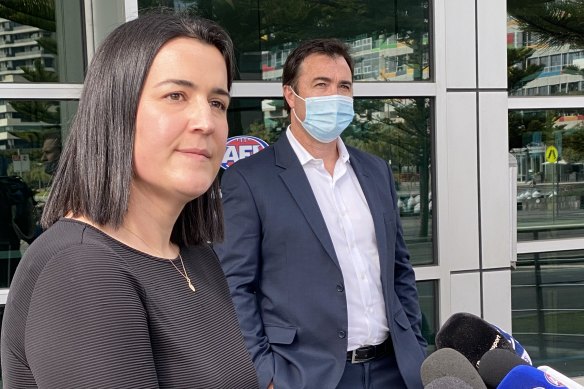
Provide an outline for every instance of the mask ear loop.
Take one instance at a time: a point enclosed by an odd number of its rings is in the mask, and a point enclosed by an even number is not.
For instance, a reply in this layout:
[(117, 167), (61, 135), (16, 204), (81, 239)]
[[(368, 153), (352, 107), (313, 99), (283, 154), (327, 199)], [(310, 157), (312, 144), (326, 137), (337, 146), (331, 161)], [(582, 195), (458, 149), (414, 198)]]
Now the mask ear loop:
[(306, 101), (306, 99), (301, 97), (301, 96), (298, 95), (292, 87), (293, 86), (289, 85), (288, 86), (292, 92), (293, 92), (295, 96), (304, 101)]
[[(304, 98), (303, 98), (296, 93), (291, 85), (287, 85), (294, 94), (297, 97), (302, 100), (306, 103), (306, 99)], [(303, 123), (303, 121), (299, 119), (299, 118), (296, 113), (296, 110), (293, 108), (291, 108), (291, 110), (296, 118), (300, 123)]]

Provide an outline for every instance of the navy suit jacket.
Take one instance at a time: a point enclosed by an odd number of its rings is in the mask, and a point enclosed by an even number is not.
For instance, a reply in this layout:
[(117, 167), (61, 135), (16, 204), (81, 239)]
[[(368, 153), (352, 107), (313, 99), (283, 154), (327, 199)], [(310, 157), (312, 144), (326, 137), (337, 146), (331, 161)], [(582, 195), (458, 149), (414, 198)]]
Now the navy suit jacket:
[[(226, 229), (224, 242), (215, 247), (226, 274), (244, 337), (259, 375), (260, 388), (265, 388), (273, 380), (276, 389), (335, 388), (340, 380), (346, 363), (348, 318), (343, 276), (327, 227), (303, 168), (284, 134), (275, 144), (252, 156), (238, 162), (226, 170), (222, 178), (222, 192)], [(425, 355), (426, 342), (421, 335), (421, 315), (413, 271), (403, 237), (392, 174), (388, 164), (381, 159), (348, 146), (351, 164), (361, 185), (373, 218), (379, 254), (381, 277), (388, 323), (400, 372), (408, 388), (421, 388), (420, 367)]]

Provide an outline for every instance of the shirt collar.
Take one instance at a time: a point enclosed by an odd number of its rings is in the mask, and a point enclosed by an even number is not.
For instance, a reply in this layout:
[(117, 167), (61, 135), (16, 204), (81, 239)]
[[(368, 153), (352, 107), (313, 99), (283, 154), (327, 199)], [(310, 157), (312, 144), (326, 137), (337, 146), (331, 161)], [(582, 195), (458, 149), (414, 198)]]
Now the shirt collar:
[[(289, 125), (286, 132), (286, 135), (291, 146), (298, 158), (302, 166), (303, 166), (312, 161), (321, 161), (313, 157), (301, 144), (296, 138), (293, 134), (291, 130)], [(344, 163), (348, 162), (350, 158), (349, 153), (344, 143), (339, 136), (337, 139), (337, 147), (339, 154), (339, 159)]]

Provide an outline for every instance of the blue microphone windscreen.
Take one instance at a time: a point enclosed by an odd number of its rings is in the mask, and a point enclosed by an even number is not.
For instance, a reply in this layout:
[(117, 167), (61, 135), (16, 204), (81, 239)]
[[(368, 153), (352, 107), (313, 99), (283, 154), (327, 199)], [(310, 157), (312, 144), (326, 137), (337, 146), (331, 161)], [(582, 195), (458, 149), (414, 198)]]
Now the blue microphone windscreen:
[(512, 369), (496, 388), (499, 389), (556, 389), (561, 388), (568, 389), (552, 377), (537, 369), (531, 366), (525, 365), (521, 365)]
[(516, 354), (529, 364), (532, 365), (532, 361), (529, 355), (523, 346), (510, 334), (493, 324), (490, 324), (497, 329), (506, 340), (510, 342)]

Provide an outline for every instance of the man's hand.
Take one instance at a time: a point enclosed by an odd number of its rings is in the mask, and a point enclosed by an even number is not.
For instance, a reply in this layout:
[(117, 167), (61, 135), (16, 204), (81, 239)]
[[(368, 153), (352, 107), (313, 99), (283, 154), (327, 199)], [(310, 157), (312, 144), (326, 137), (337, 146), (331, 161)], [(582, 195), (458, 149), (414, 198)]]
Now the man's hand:
[(268, 385), (267, 389), (274, 389), (274, 386), (272, 382)]

